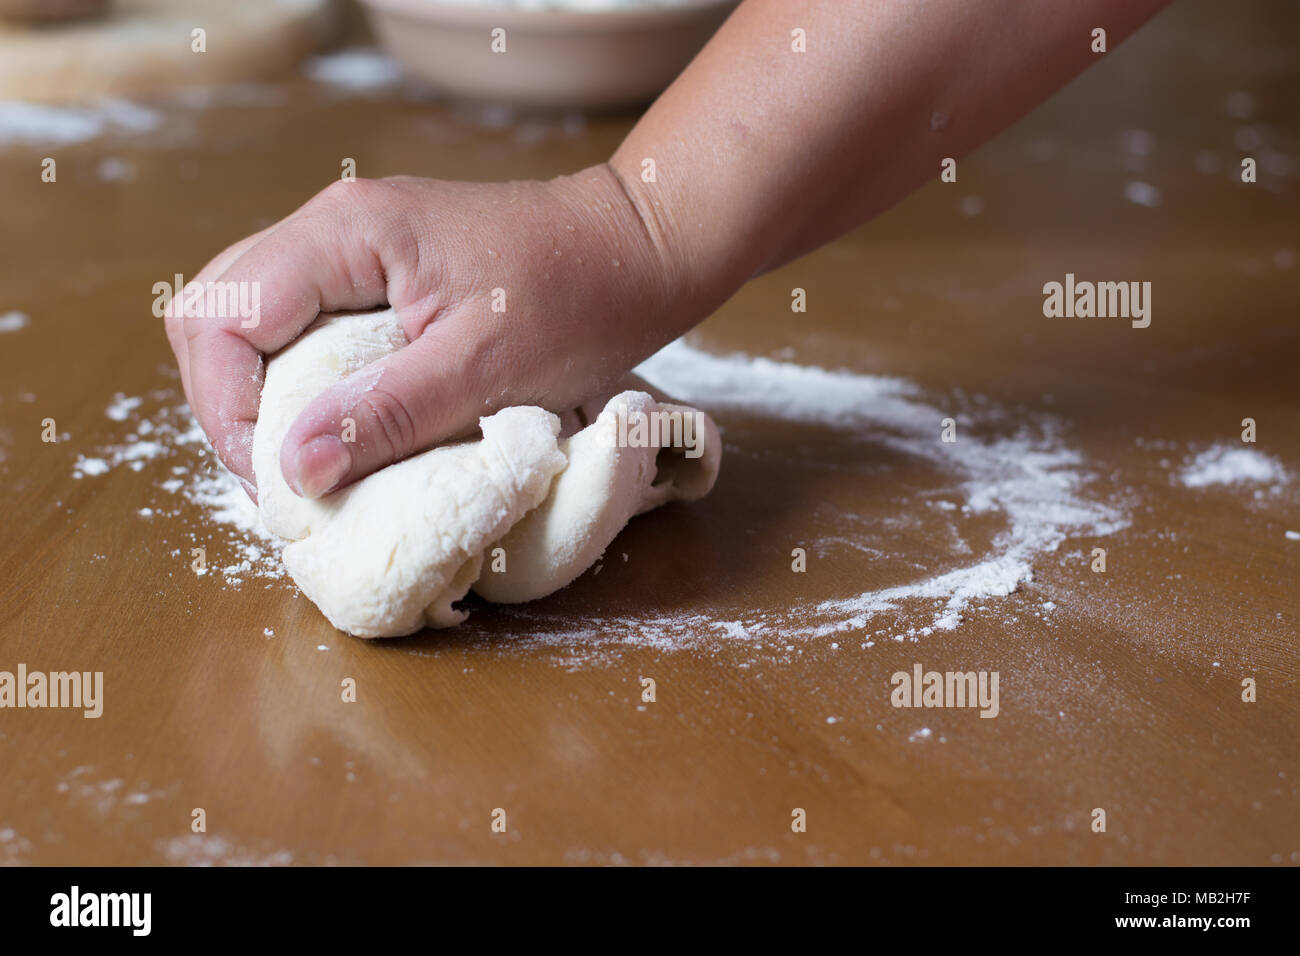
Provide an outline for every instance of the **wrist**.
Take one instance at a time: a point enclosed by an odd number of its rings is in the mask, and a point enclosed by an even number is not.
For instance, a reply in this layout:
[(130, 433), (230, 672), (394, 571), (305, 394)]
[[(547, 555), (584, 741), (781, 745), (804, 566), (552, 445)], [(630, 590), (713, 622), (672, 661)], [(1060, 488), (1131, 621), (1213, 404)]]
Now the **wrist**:
[(685, 248), (664, 229), (661, 213), (638, 179), (632, 179), (609, 163), (600, 163), (574, 175), (552, 181), (576, 210), (594, 215), (595, 240), (618, 266), (627, 314), (638, 315), (654, 327), (646, 331), (659, 339), (643, 350), (648, 354), (695, 326), (735, 290), (720, 291), (709, 272), (699, 269)]

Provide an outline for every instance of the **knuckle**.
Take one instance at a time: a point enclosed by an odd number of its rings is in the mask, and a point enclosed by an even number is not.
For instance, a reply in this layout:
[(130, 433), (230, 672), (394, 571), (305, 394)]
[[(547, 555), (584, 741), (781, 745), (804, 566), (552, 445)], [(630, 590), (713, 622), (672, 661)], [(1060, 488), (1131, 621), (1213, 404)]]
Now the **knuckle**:
[(313, 205), (335, 208), (354, 203), (358, 200), (373, 195), (378, 184), (376, 180), (358, 178), (354, 180), (335, 180), (319, 192), (313, 199)]
[(181, 319), (183, 336), (187, 342), (194, 343), (198, 340), (221, 335), (232, 335), (240, 338), (239, 318), (223, 315), (187, 314)]
[(349, 183), (342, 180), (335, 180), (318, 192), (314, 199), (316, 202), (325, 202), (336, 201), (340, 199), (344, 191), (356, 183)]
[(354, 410), (354, 414), (365, 415), (371, 422), (370, 434), (384, 446), (382, 450), (390, 461), (402, 460), (416, 449), (416, 436), (415, 421), (404, 405), (396, 396), (378, 386), (364, 396)]

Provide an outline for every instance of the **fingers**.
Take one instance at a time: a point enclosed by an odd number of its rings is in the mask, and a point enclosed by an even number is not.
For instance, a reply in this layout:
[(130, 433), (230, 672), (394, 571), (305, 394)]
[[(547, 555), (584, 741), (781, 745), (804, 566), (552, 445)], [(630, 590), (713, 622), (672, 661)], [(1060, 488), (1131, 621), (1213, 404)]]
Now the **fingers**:
[[(193, 398), (191, 390), (187, 339), (184, 332), (183, 298), (180, 302), (174, 299), (169, 300), (164, 311), (164, 323), (169, 342), (176, 357), (186, 400), (193, 406)], [(247, 250), (276, 227), (272, 226), (262, 230), (233, 244), (210, 261), (191, 281), (202, 284), (220, 275)]]
[(479, 417), (510, 401), (491, 403), (487, 396), (505, 397), (498, 385), (510, 374), (499, 356), (501, 337), (488, 335), (454, 319), (443, 319), (429, 327), (414, 343), (371, 365), (316, 398), (291, 426), (281, 447), (280, 458), (284, 479), (298, 494), (313, 498), (336, 490), (440, 440), (473, 432)]
[(183, 319), (173, 310), (173, 306), (170, 302), (164, 315), (165, 331), (170, 345), (176, 357), (179, 372), (186, 401), (192, 405), (192, 397), (189, 379), (189, 367), (187, 341), (184, 334)]
[(191, 405), (196, 417), (224, 465), (249, 486), (253, 486), (252, 449), (253, 428), (256, 422), (264, 371), (262, 354), (240, 336), (209, 323), (188, 339)]
[(269, 234), (281, 224), (277, 223), (234, 243), (215, 257), (196, 275), (192, 281), (202, 283), (215, 278), (223, 273), (247, 251)]
[(385, 302), (389, 277), (408, 273), (419, 262), (412, 243), (403, 243), (403, 232), (392, 227), (392, 217), (384, 214), (391, 195), (381, 184), (357, 181), (341, 189), (331, 186), (281, 224), (228, 250), (204, 270), (203, 286), (225, 289), (251, 307), (251, 314), (185, 315), (184, 333), (188, 370), (188, 391), (194, 412), (224, 464), (245, 482), (253, 483), (251, 446), (264, 372), (263, 355), (274, 353), (297, 337), (321, 312), (365, 308)]

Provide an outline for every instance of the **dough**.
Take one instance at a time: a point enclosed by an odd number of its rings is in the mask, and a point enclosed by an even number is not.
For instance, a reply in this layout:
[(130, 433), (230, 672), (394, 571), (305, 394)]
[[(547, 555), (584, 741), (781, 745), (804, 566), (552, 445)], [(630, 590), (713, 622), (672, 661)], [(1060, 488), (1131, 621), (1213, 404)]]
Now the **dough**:
[[(695, 500), (711, 490), (720, 464), (720, 439), (712, 420), (692, 408), (659, 402), (646, 392), (629, 390), (610, 398), (593, 423), (559, 444), (569, 464), (554, 481), (544, 502), (521, 519), (499, 543), (506, 557), (505, 571), (484, 573), (473, 588), (482, 598), (501, 603), (519, 603), (542, 597), (570, 583), (593, 565), (630, 518), (673, 500)], [(703, 427), (699, 437), (702, 456), (686, 458), (682, 447), (621, 447), (616, 443), (619, 415), (652, 415), (658, 413), (697, 416)]]
[[(283, 560), (296, 583), (336, 627), (362, 637), (396, 636), (461, 622), (467, 613), (451, 607), (470, 590), (497, 602), (526, 602), (564, 587), (591, 567), (630, 518), (672, 500), (693, 500), (709, 492), (717, 476), (721, 447), (716, 425), (696, 409), (661, 401), (649, 386), (629, 377), (630, 388), (559, 417), (537, 407), (512, 407), (480, 420), (481, 438), (435, 448), (388, 467), (339, 492), (314, 501), (297, 497), (284, 482), (278, 459), (283, 438), (297, 416), (317, 394), (347, 378), (360, 395), (377, 383), (379, 373), (366, 367), (407, 343), (393, 310), (366, 314), (322, 316), (305, 334), (268, 362), (253, 450), (261, 514), (268, 529), (287, 541)], [(629, 442), (639, 416), (677, 429), (653, 429), (650, 443)]]
[[(251, 3), (228, 0), (115, 0), (101, 17), (32, 27), (0, 21), (0, 100), (19, 99), (50, 103), (91, 100), (103, 97), (138, 97), (186, 86), (212, 86), (226, 83), (262, 80), (286, 72), (320, 45), (334, 30), (337, 15), (329, 0), (260, 0)], [(199, 26), (206, 30), (206, 53), (192, 52), (192, 31)]]

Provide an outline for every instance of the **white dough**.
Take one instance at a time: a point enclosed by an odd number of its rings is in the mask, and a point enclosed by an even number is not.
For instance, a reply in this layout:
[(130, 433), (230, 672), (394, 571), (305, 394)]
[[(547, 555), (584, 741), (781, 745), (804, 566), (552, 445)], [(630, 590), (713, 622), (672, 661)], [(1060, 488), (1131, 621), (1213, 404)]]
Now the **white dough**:
[[(692, 500), (709, 492), (717, 476), (721, 448), (717, 429), (708, 417), (689, 408), (660, 401), (640, 385), (565, 415), (565, 438), (560, 438), (562, 419), (538, 407), (516, 406), (480, 420), (482, 438), (435, 448), (388, 467), (318, 502), (300, 498), (285, 484), (279, 465), (279, 449), (290, 426), (314, 396), (347, 379), (360, 397), (378, 382), (379, 371), (367, 366), (407, 343), (393, 310), (366, 314), (326, 316), (268, 363), (253, 451), (261, 514), (269, 530), (288, 540), (283, 559), (295, 581), (336, 627), (362, 637), (396, 636), (459, 623), (466, 615), (451, 606), (471, 589), (498, 603), (529, 601), (562, 588), (591, 567), (631, 517), (672, 500)], [(617, 440), (620, 414), (689, 414), (698, 425), (698, 457), (688, 457), (682, 448), (621, 447)], [(504, 550), (504, 570), (491, 558), (497, 547)], [(578, 428), (599, 407), (594, 422)]]
[(679, 448), (664, 449), (663, 454), (674, 456), (673, 467), (657, 468), (658, 446), (621, 447), (615, 442), (620, 410), (647, 415), (657, 412), (697, 413), (694, 409), (659, 402), (643, 391), (626, 391), (611, 398), (593, 423), (559, 444), (569, 463), (553, 483), (545, 501), (516, 524), (498, 544), (505, 549), (505, 572), (485, 572), (474, 586), (475, 593), (494, 602), (517, 603), (540, 598), (568, 584), (594, 564), (631, 517), (673, 500), (693, 500), (709, 492), (716, 478), (720, 457), (720, 441), (715, 425), (703, 414), (702, 455), (693, 459), (682, 456)]
[(323, 522), (331, 512), (323, 502), (299, 497), (287, 486), (278, 463), (282, 439), (303, 409), (319, 394), (408, 343), (405, 335), (392, 310), (372, 314), (323, 316), (290, 347), (277, 354), (267, 367), (254, 439), (253, 458), (261, 515), (267, 528), (279, 537), (295, 540), (308, 536), (314, 522)]

